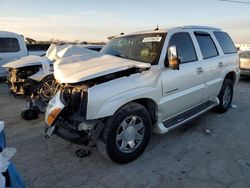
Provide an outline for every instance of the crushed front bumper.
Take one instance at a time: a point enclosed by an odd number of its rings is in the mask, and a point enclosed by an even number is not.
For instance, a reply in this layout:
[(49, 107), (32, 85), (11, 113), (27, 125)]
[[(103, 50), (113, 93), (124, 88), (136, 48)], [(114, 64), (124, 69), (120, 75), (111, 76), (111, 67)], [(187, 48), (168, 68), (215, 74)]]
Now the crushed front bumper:
[(50, 101), (48, 104), (45, 114), (46, 130), (46, 137), (49, 137), (54, 133), (64, 139), (72, 143), (83, 145), (87, 145), (91, 139), (97, 139), (101, 133), (103, 129), (104, 125), (101, 120), (87, 120), (83, 117), (80, 116), (73, 112), (74, 113), (70, 112), (69, 111), (66, 105), (62, 102), (61, 97), (61, 91), (59, 91)]

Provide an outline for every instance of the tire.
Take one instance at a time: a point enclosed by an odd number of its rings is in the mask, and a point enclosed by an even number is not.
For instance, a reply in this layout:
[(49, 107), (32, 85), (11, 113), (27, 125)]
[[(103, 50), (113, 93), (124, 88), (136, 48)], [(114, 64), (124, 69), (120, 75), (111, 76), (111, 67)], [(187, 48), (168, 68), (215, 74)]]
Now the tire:
[(115, 162), (120, 163), (127, 163), (137, 158), (143, 152), (147, 145), (150, 138), (151, 132), (151, 126), (152, 122), (149, 113), (145, 107), (136, 103), (132, 102), (122, 107), (112, 116), (105, 121), (105, 126), (100, 137), (97, 141), (97, 147), (100, 153), (105, 157)]
[(220, 101), (219, 105), (215, 107), (215, 111), (219, 113), (223, 113), (225, 112), (230, 108), (233, 97), (233, 82), (231, 80), (227, 79), (225, 79), (222, 86), (221, 90), (218, 96), (219, 101)]

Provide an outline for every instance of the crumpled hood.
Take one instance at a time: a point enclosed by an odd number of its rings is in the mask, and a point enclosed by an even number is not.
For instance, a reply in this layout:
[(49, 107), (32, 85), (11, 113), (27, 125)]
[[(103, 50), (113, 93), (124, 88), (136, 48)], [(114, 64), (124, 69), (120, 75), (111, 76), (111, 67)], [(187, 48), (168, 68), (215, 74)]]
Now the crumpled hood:
[(109, 55), (105, 54), (99, 52), (99, 53), (88, 54), (81, 56), (73, 56), (66, 58), (61, 59), (54, 64), (54, 75), (57, 81), (61, 83), (75, 83), (85, 81), (94, 78), (120, 71), (135, 67), (138, 68), (148, 68), (152, 65), (148, 63), (143, 63), (136, 61), (130, 60)]
[(45, 62), (48, 63), (52, 62), (45, 56), (41, 57), (42, 56), (37, 56), (31, 55), (33, 56), (26, 56), (14, 61), (12, 61), (6, 64), (2, 65), (2, 67), (9, 68), (16, 68), (25, 67), (29, 66), (40, 65)]

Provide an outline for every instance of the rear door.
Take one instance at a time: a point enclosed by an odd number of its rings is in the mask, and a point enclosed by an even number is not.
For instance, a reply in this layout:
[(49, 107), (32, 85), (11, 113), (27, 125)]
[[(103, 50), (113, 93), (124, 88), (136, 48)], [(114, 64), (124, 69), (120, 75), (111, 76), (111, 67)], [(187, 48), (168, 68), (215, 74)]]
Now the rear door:
[(170, 37), (168, 47), (175, 45), (177, 47), (178, 55), (181, 61), (179, 70), (171, 70), (168, 68), (164, 68), (161, 76), (163, 92), (163, 97), (160, 103), (160, 107), (159, 111), (163, 111), (166, 119), (170, 117), (186, 110), (200, 103), (204, 100), (205, 90), (203, 71), (203, 63), (198, 59), (196, 51), (195, 46), (189, 32), (181, 32), (175, 33)]
[(215, 40), (211, 34), (207, 32), (199, 31), (195, 31), (194, 34), (199, 46), (203, 60), (204, 76), (206, 87), (206, 99), (217, 96), (222, 84), (222, 81), (221, 74), (223, 66), (224, 66), (222, 58), (219, 53), (219, 52), (215, 43)]

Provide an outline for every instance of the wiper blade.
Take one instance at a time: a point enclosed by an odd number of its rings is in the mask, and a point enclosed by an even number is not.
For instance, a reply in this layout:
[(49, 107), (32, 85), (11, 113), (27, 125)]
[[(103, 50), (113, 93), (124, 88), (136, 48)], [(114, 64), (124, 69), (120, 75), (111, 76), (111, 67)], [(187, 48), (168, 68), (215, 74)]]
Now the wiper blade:
[(114, 54), (114, 56), (124, 58), (128, 59), (128, 57), (124, 55), (120, 54)]

